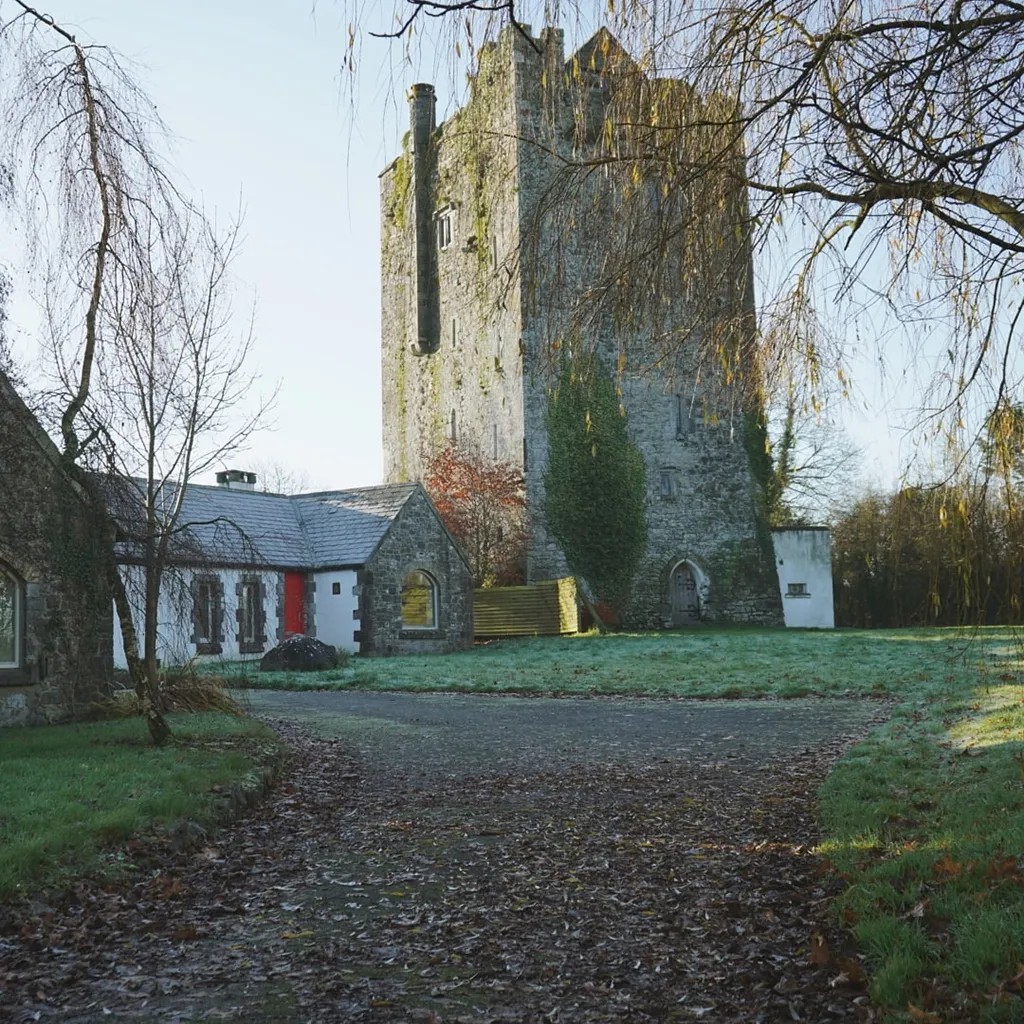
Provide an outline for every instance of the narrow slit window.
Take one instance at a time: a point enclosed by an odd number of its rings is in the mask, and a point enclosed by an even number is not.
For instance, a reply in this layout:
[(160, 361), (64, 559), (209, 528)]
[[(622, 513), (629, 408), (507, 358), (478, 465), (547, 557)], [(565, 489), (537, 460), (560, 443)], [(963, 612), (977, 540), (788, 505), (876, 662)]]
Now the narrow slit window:
[(437, 212), (435, 219), (438, 250), (446, 250), (452, 245), (455, 234), (454, 218), (456, 210), (452, 207), (447, 207)]

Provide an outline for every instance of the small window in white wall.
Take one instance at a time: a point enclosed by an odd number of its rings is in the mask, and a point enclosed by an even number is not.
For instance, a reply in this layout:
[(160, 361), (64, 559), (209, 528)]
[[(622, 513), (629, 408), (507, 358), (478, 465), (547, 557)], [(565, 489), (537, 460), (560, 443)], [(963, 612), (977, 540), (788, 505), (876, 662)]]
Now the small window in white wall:
[(341, 586), (340, 582), (336, 581), (332, 583), (332, 595), (336, 596), (341, 594)]
[(17, 668), (20, 662), (20, 645), (22, 597), (20, 582), (0, 566), (0, 668)]
[(193, 604), (193, 638), (197, 654), (222, 654), (223, 631), (223, 582), (215, 574), (194, 579), (192, 588)]
[(243, 578), (237, 587), (238, 601), (238, 641), (240, 653), (258, 653), (263, 651), (266, 638), (264, 626), (264, 590), (260, 578)]
[(430, 575), (420, 570), (415, 570), (406, 575), (403, 581), (401, 593), (401, 619), (402, 629), (432, 629), (437, 627), (437, 599), (436, 584)]
[(787, 597), (810, 597), (806, 583), (801, 582), (799, 583), (791, 583), (787, 584)]

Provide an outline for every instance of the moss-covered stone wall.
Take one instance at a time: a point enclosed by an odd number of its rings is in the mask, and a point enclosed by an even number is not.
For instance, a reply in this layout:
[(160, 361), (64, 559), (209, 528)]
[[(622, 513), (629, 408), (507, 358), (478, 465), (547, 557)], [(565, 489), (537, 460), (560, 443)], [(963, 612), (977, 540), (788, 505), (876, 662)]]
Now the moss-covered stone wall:
[(7, 381), (0, 374), (0, 568), (17, 583), (18, 663), (0, 668), (0, 725), (53, 722), (88, 715), (92, 703), (109, 692), (112, 673), (112, 602), (106, 582), (106, 561), (111, 555), (102, 523), (97, 525), (89, 513), (85, 501), (62, 470), (58, 453)]

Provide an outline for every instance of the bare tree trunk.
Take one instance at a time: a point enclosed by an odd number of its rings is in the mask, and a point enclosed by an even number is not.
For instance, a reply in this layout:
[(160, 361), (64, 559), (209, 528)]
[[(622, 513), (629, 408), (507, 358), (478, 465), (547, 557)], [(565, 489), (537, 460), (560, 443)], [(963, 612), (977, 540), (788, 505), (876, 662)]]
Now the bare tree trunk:
[(590, 588), (581, 577), (575, 576), (574, 578), (578, 595), (591, 617), (594, 625), (597, 629), (599, 633), (604, 634), (609, 632), (609, 624), (605, 622), (597, 606), (590, 596)]
[(165, 745), (172, 735), (170, 727), (166, 720), (158, 688), (158, 678), (154, 659), (151, 673), (147, 661), (143, 661), (139, 654), (138, 636), (133, 622), (131, 605), (124, 582), (116, 564), (111, 560), (108, 575), (118, 617), (129, 676), (142, 706), (151, 737), (156, 745)]

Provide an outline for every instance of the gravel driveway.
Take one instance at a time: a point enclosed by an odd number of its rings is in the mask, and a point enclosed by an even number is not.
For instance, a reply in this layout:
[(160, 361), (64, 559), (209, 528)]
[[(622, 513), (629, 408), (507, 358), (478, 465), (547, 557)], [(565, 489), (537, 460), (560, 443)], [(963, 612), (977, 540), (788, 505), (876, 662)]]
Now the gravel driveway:
[(341, 738), (352, 752), (386, 769), (391, 784), (394, 776), (475, 775), (484, 772), (543, 772), (580, 765), (644, 763), (665, 761), (700, 764), (768, 764), (782, 752), (788, 754), (843, 742), (885, 717), (887, 705), (864, 699), (710, 700), (635, 699), (612, 697), (576, 698), (538, 698), (412, 693), (247, 691), (244, 701), (260, 717), (296, 722), (324, 736)]

